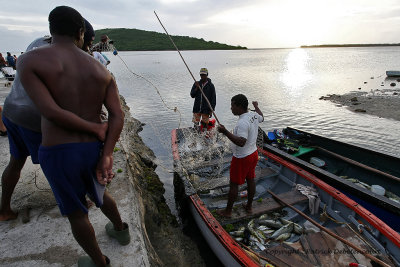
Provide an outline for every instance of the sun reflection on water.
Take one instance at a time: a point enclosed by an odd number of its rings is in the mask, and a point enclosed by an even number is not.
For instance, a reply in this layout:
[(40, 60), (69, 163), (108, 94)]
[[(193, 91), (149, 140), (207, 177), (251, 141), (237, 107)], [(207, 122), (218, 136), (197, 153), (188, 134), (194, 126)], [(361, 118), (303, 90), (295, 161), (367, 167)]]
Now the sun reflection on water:
[(309, 56), (305, 49), (298, 48), (291, 51), (287, 56), (285, 60), (286, 64), (285, 65), (285, 70), (281, 76), (281, 82), (283, 83), (286, 90), (289, 95), (294, 96), (298, 96), (302, 94), (301, 90), (302, 91), (305, 87), (312, 79), (312, 75), (309, 70), (308, 66)]

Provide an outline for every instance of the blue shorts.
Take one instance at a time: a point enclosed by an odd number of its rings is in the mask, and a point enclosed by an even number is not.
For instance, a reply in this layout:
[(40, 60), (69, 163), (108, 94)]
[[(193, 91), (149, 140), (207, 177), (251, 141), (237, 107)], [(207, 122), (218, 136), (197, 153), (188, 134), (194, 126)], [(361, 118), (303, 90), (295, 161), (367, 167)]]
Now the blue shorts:
[(82, 143), (69, 143), (52, 146), (40, 146), (39, 151), (39, 159), (41, 167), (50, 185), (62, 215), (68, 215), (77, 210), (81, 210), (86, 213), (88, 212), (85, 196), (87, 194), (97, 207), (102, 206), (105, 187), (97, 182), (96, 173), (96, 168), (103, 145), (101, 142), (86, 142)]
[(14, 158), (22, 160), (31, 155), (31, 159), (34, 164), (39, 164), (38, 156), (38, 152), (42, 139), (42, 134), (28, 129), (20, 126), (12, 122), (4, 116), (2, 116), (3, 122), (7, 129), (7, 133), (9, 142), (10, 153)]

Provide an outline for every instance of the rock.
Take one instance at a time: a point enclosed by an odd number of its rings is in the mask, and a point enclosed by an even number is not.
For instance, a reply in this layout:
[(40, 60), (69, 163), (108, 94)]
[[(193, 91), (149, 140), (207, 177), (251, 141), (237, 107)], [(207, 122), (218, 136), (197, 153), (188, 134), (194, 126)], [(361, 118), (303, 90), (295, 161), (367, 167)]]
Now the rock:
[(349, 100), (353, 102), (354, 102), (358, 101), (357, 97), (354, 97)]
[(362, 109), (356, 109), (353, 111), (357, 112), (366, 113), (366, 110)]
[(360, 105), (362, 103), (356, 102), (354, 103), (351, 104), (353, 105)]
[(390, 83), (390, 86), (396, 86), (396, 83)]
[(364, 83), (365, 84), (367, 84), (366, 80)]
[(361, 90), (361, 87), (359, 87), (358, 90)]
[(398, 95), (398, 93), (396, 92), (394, 92), (393, 95)]

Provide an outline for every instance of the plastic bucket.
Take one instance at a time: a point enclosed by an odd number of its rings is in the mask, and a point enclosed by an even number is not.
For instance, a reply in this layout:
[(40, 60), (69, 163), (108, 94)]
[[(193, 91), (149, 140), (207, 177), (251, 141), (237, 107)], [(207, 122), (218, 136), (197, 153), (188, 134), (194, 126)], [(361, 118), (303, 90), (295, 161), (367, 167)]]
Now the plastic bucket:
[(383, 186), (377, 185), (372, 185), (371, 187), (371, 191), (379, 195), (384, 196), (385, 194), (385, 188), (381, 187)]

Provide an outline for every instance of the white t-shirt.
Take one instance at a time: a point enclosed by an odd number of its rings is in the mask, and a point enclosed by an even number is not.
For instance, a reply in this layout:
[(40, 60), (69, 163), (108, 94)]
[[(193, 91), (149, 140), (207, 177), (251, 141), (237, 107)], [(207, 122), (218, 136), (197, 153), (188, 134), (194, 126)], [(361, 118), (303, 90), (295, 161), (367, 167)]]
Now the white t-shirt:
[(107, 67), (107, 62), (103, 56), (100, 52), (94, 51), (93, 53), (93, 57), (105, 66)]
[(259, 123), (263, 122), (263, 117), (257, 113), (252, 111), (249, 111), (239, 116), (239, 119), (233, 131), (234, 135), (245, 138), (247, 143), (242, 147), (233, 144), (232, 148), (233, 154), (236, 158), (243, 158), (251, 154), (257, 150), (256, 144), (258, 133), (258, 127)]

